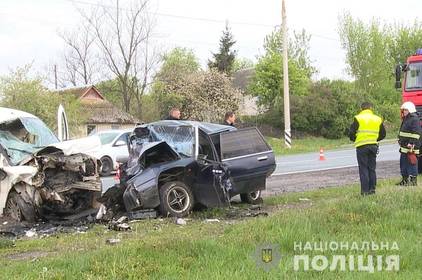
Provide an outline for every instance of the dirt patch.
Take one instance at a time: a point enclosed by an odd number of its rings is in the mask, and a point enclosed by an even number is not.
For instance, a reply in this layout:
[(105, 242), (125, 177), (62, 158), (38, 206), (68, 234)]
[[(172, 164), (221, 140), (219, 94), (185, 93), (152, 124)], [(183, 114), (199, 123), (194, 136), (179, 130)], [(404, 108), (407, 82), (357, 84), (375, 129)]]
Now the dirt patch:
[[(352, 167), (348, 168), (343, 168), (320, 171), (300, 173), (283, 175), (271, 177), (267, 180), (267, 187), (263, 194), (265, 196), (278, 195), (287, 192), (301, 192), (311, 190), (320, 189), (328, 187), (343, 186), (359, 183), (359, 176), (358, 167)], [(399, 167), (399, 161), (386, 161), (377, 163), (377, 179), (386, 179), (400, 176)]]
[(30, 251), (28, 252), (23, 252), (6, 255), (4, 257), (7, 259), (15, 261), (28, 260), (34, 261), (38, 259), (39, 258), (45, 257), (54, 254), (50, 252), (36, 251)]

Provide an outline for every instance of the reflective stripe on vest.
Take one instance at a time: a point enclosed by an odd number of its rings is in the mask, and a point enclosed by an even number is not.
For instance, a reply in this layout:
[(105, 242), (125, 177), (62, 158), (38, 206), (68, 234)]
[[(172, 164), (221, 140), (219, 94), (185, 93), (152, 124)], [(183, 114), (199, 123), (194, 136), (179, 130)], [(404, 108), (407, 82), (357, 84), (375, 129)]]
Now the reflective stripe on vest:
[(357, 115), (355, 117), (359, 125), (359, 127), (356, 133), (355, 147), (357, 147), (369, 144), (377, 144), (377, 141), (379, 134), (380, 127), (382, 123), (382, 119), (374, 114), (371, 110), (367, 109), (368, 110), (364, 110)]
[(400, 147), (400, 152), (405, 153), (413, 152), (414, 153), (417, 155), (421, 154), (420, 153), (420, 150), (416, 149), (407, 149), (409, 148)]
[(417, 139), (421, 138), (420, 137), (420, 135), (419, 134), (404, 132), (400, 131), (399, 134), (399, 136), (410, 138)]

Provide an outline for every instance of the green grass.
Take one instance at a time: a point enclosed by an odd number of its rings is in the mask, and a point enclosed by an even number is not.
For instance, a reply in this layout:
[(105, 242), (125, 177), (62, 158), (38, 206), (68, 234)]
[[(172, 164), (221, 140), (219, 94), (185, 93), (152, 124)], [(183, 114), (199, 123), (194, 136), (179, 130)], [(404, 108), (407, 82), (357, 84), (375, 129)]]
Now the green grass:
[[(0, 250), (1, 278), (8, 279), (211, 279), (420, 279), (422, 272), (420, 261), (422, 257), (422, 225), (420, 221), (422, 214), (422, 187), (400, 188), (393, 186), (393, 181), (380, 181), (376, 196), (360, 197), (358, 186), (331, 188), (315, 191), (287, 194), (265, 199), (266, 208), (274, 209), (268, 217), (252, 218), (234, 221), (221, 219), (221, 223), (204, 223), (202, 217), (225, 217), (225, 210), (210, 210), (193, 215), (186, 226), (177, 226), (172, 219), (143, 221), (133, 224), (133, 232), (110, 232), (99, 224), (85, 234), (61, 234), (41, 239), (17, 241), (15, 247), (6, 246)], [(400, 250), (392, 252), (400, 255), (400, 272), (381, 271), (370, 274), (366, 272), (316, 271), (293, 271), (293, 255), (298, 253), (294, 248), (294, 242), (321, 242), (337, 241), (360, 242), (364, 241), (387, 242), (397, 242)], [(277, 267), (267, 272), (256, 265), (253, 255), (257, 247), (264, 242), (278, 244), (281, 249), (282, 259)], [(343, 254), (386, 255), (392, 253), (382, 250), (373, 252), (369, 251), (336, 251), (310, 252), (311, 255), (326, 255), (330, 261), (333, 255)], [(48, 254), (35, 260), (12, 260), (11, 257), (29, 253)], [(123, 242), (113, 246), (106, 244), (105, 239), (118, 236)]]

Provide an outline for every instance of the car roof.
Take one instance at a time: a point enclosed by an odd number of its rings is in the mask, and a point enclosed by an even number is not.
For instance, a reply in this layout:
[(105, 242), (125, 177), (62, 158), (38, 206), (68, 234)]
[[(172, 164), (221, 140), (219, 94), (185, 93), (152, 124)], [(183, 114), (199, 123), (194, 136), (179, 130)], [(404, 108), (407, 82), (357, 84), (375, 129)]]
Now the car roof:
[(96, 135), (106, 133), (115, 133), (119, 134), (123, 133), (132, 132), (134, 128), (129, 128), (131, 129), (116, 129), (104, 130), (98, 131), (92, 134), (92, 135)]
[(190, 126), (197, 127), (201, 130), (207, 134), (213, 134), (221, 132), (226, 131), (236, 130), (236, 128), (232, 126), (230, 126), (218, 124), (206, 122), (193, 121), (183, 120), (163, 120), (155, 122), (146, 124), (144, 125), (165, 125), (182, 126), (186, 126), (186, 125)]
[(0, 108), (0, 123), (7, 122), (15, 119), (22, 118), (35, 118), (39, 119), (37, 117), (29, 113), (22, 111), (9, 108), (1, 107)]

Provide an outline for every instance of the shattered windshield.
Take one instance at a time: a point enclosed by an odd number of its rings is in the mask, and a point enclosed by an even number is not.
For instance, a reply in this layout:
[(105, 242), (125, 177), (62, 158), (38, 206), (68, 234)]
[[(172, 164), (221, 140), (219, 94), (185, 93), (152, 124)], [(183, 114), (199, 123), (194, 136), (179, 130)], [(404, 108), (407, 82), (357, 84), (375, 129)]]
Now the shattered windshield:
[(187, 126), (173, 125), (175, 126), (167, 125), (154, 125), (149, 127), (151, 135), (155, 141), (164, 141), (182, 156), (188, 157), (192, 157), (194, 154), (194, 145), (195, 141), (194, 136), (194, 128), (191, 126)]
[(41, 148), (54, 143), (59, 142), (57, 138), (45, 124), (40, 119), (34, 118), (21, 118), (0, 124), (0, 143), (7, 152), (10, 159), (11, 163), (15, 165)]

